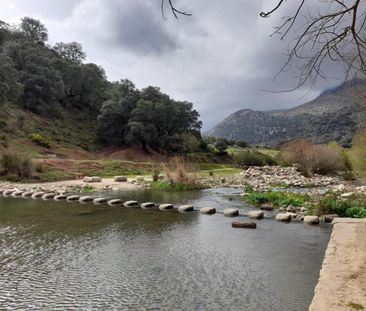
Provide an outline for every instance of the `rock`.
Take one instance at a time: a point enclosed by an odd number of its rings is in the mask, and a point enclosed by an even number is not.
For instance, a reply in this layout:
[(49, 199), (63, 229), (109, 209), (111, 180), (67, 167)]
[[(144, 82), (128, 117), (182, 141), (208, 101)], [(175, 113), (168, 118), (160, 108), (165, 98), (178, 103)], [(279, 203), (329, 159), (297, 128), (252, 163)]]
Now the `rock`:
[(216, 213), (216, 208), (212, 207), (204, 207), (200, 209), (200, 213), (202, 214), (206, 214), (211, 215)]
[(55, 201), (59, 201), (66, 200), (68, 196), (63, 194), (59, 194), (61, 195), (56, 195), (54, 198)]
[(89, 196), (83, 196), (79, 198), (79, 202), (82, 203), (86, 203), (91, 202), (95, 199), (93, 197)]
[(232, 223), (232, 227), (235, 228), (241, 228), (256, 229), (257, 225), (255, 222), (245, 222), (233, 221)]
[(273, 211), (274, 209), (274, 207), (270, 205), (263, 205), (259, 208), (262, 210), (267, 211)]
[(190, 212), (194, 210), (194, 209), (193, 205), (182, 205), (178, 207), (178, 212)]
[(230, 217), (234, 217), (239, 215), (239, 209), (235, 208), (227, 208), (229, 209), (225, 209), (224, 212), (224, 216)]
[(19, 191), (16, 191), (12, 192), (11, 196), (15, 198), (21, 197), (21, 195), (25, 192), (23, 191), (17, 190)]
[(85, 176), (83, 179), (84, 182), (92, 183), (97, 182), (101, 182), (102, 180), (101, 178), (97, 176), (93, 176), (89, 177), (90, 176)]
[(352, 192), (347, 192), (349, 193), (344, 193), (340, 195), (340, 197), (345, 199), (350, 198), (355, 194)]
[(136, 207), (138, 206), (138, 202), (133, 200), (129, 200), (131, 201), (127, 201), (123, 203), (123, 206), (126, 207)]
[(108, 205), (113, 206), (122, 206), (123, 204), (122, 205), (122, 200), (120, 199), (111, 199), (113, 200), (109, 200), (107, 203)]
[(296, 212), (297, 208), (292, 205), (288, 205), (288, 207), (286, 209), (287, 212)]
[(142, 203), (140, 206), (142, 209), (146, 209), (153, 208), (157, 205), (153, 202), (144, 202), (146, 203)]
[(299, 215), (296, 213), (290, 212), (286, 212), (287, 215), (290, 215), (291, 219), (297, 218)]
[(291, 216), (290, 214), (286, 213), (281, 213), (277, 214), (275, 219), (278, 221), (283, 222), (290, 222), (292, 217)]
[(142, 176), (137, 176), (136, 179), (138, 182), (143, 182), (144, 181), (144, 177)]
[(98, 205), (102, 204), (106, 204), (108, 201), (108, 199), (104, 198), (95, 198), (93, 201), (94, 204)]
[(320, 221), (318, 216), (305, 216), (304, 219), (304, 223), (312, 225), (318, 225)]
[(55, 193), (46, 193), (42, 195), (42, 199), (45, 200), (53, 199), (57, 194)]
[(68, 196), (66, 200), (69, 202), (78, 201), (80, 197), (79, 195), (70, 195), (72, 196)]
[(160, 205), (159, 206), (159, 210), (164, 211), (172, 210), (174, 208), (173, 204), (162, 204)]
[(249, 218), (258, 219), (263, 219), (264, 217), (264, 212), (262, 211), (250, 211), (248, 214)]
[(21, 196), (24, 198), (28, 198), (31, 197), (34, 193), (34, 191), (28, 191), (24, 192)]
[(7, 190), (3, 191), (2, 195), (5, 197), (7, 197), (11, 195), (12, 193), (18, 191), (17, 189), (9, 189), (11, 190)]
[(224, 177), (220, 178), (220, 182), (223, 184), (226, 183), (226, 178), (222, 178)]
[(83, 178), (83, 182), (92, 182), (92, 177), (86, 176)]
[(127, 177), (123, 176), (115, 176), (114, 179), (115, 182), (127, 182)]
[(307, 208), (303, 207), (301, 207), (300, 210), (300, 212), (304, 213), (307, 212)]
[(322, 217), (324, 222), (328, 223), (332, 222), (334, 218), (338, 218), (340, 216), (337, 214), (330, 214), (326, 215), (323, 215)]
[(35, 193), (31, 195), (31, 198), (35, 199), (40, 198), (46, 193), (44, 192), (35, 192)]

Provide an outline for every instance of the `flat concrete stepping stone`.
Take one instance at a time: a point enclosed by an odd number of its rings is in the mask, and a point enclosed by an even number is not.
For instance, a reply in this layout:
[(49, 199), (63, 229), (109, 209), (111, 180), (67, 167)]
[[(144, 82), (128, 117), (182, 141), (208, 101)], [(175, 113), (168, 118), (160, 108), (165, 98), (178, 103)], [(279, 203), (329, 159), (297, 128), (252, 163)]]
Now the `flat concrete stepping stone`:
[(66, 201), (71, 202), (77, 201), (81, 198), (80, 197), (79, 195), (72, 195), (67, 197)]
[(10, 190), (5, 190), (2, 195), (5, 197), (11, 196), (10, 195), (14, 192), (18, 190), (14, 189), (10, 189), (12, 190), (8, 189)]
[(111, 199), (113, 200), (109, 200), (107, 203), (108, 205), (113, 206), (121, 206), (122, 204), (122, 200), (120, 199)]
[(131, 201), (127, 201), (123, 203), (123, 206), (126, 207), (136, 207), (138, 206), (138, 202), (133, 200), (129, 200)]
[(189, 212), (194, 211), (194, 209), (193, 205), (182, 205), (178, 207), (178, 212)]
[(42, 197), (43, 200), (47, 200), (52, 199), (58, 194), (55, 193), (45, 193)]
[(159, 206), (159, 210), (164, 211), (168, 211), (173, 209), (174, 207), (174, 205), (172, 204), (162, 204), (160, 205)]
[(97, 205), (106, 204), (108, 201), (108, 199), (104, 198), (95, 198), (93, 201), (93, 203)]
[(127, 182), (127, 177), (123, 176), (115, 176), (114, 179), (115, 182)]
[(21, 195), (25, 192), (23, 191), (15, 191), (10, 195), (15, 198), (21, 197)]
[(290, 222), (292, 218), (291, 215), (292, 214), (286, 213), (279, 213), (278, 215), (277, 213), (275, 220), (282, 222)]
[(21, 196), (23, 198), (29, 198), (36, 192), (32, 191), (28, 191), (24, 192)]
[(257, 225), (255, 222), (245, 222), (233, 221), (232, 223), (232, 227), (235, 228), (241, 228), (256, 229)]
[(35, 199), (40, 198), (46, 193), (44, 192), (35, 192), (32, 196), (31, 194), (31, 198)]
[(144, 203), (143, 203), (139, 206), (143, 209), (147, 209), (156, 207), (156, 204), (153, 202), (146, 202)]
[(94, 199), (94, 197), (88, 196), (83, 196), (79, 198), (79, 202), (81, 203), (85, 203), (92, 202)]
[(320, 221), (318, 216), (305, 216), (304, 219), (304, 223), (307, 224), (314, 225), (318, 225)]
[(234, 217), (239, 215), (239, 209), (235, 208), (227, 208), (229, 209), (225, 209), (224, 212), (224, 216), (230, 217)]
[(263, 219), (264, 217), (264, 212), (262, 211), (250, 211), (248, 214), (249, 218), (258, 219)]
[(204, 207), (200, 209), (200, 213), (203, 214), (211, 215), (216, 213), (216, 208), (212, 207)]
[(1, 196), (6, 189), (0, 189), (0, 194)]
[(66, 200), (68, 196), (67, 195), (59, 194), (61, 195), (56, 195), (54, 198), (55, 201), (59, 201)]

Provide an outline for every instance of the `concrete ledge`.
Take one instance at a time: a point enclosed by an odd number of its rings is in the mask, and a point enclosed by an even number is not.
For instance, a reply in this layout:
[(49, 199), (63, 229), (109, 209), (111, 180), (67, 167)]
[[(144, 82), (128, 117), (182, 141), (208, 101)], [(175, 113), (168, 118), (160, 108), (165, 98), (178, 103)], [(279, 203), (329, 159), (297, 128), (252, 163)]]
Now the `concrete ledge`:
[(319, 280), (315, 290), (315, 294), (312, 302), (308, 311), (340, 311), (355, 310), (353, 306), (364, 307), (360, 310), (366, 309), (366, 219), (335, 218), (333, 222), (333, 229), (326, 253), (324, 258)]

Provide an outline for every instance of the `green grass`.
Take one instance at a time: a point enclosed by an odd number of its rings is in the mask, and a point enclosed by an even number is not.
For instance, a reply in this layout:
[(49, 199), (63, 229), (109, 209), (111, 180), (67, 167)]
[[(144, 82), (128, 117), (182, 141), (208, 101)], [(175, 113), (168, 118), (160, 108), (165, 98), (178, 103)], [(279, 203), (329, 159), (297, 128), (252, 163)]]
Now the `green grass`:
[(198, 169), (198, 174), (203, 177), (212, 176), (229, 176), (237, 174), (243, 171), (239, 168), (238, 168), (231, 164), (206, 163), (197, 163), (193, 165)]
[(328, 194), (328, 195), (320, 199), (319, 202), (312, 208), (318, 210), (318, 213), (322, 214), (331, 213), (335, 213), (342, 217), (359, 218), (366, 218), (366, 198), (364, 195), (360, 195), (354, 198), (345, 201), (340, 199), (332, 194)]
[(226, 150), (230, 156), (241, 151), (250, 150), (255, 150), (263, 154), (268, 155), (272, 157), (276, 157), (276, 156), (279, 152), (280, 151), (275, 149), (259, 148), (248, 148), (234, 147), (230, 147)]
[(186, 191), (203, 189), (204, 187), (198, 184), (187, 184), (177, 183), (173, 183), (166, 181), (156, 181), (158, 182), (153, 182), (151, 185), (151, 189), (155, 190), (164, 191)]
[(351, 308), (357, 310), (364, 310), (364, 306), (360, 304), (351, 302), (347, 305)]
[(252, 191), (248, 191), (244, 196), (244, 200), (249, 203), (257, 205), (268, 203), (272, 204), (275, 206), (283, 206), (292, 205), (298, 207), (300, 207), (310, 201), (310, 196), (296, 193), (282, 192), (274, 192), (270, 191), (264, 192)]

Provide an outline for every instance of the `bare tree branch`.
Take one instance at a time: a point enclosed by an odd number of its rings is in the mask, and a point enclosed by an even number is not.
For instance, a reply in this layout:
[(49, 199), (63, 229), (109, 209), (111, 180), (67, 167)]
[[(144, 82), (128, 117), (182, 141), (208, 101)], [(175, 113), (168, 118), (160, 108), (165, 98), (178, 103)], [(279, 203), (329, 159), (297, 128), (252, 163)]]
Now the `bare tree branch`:
[(177, 19), (180, 17), (178, 17), (179, 15), (186, 16), (190, 16), (193, 14), (185, 12), (177, 9), (174, 5), (172, 1), (173, 0), (161, 0), (161, 12), (164, 19), (166, 19), (165, 14), (165, 8), (166, 2), (167, 2), (170, 9), (175, 18)]

